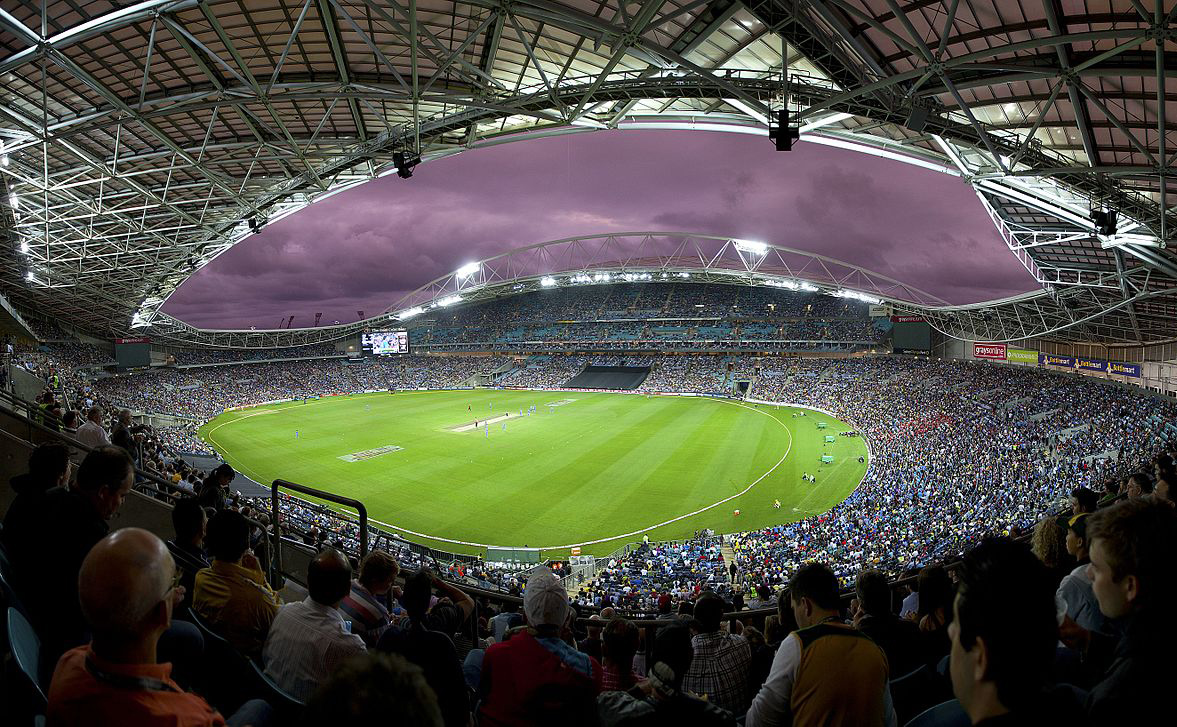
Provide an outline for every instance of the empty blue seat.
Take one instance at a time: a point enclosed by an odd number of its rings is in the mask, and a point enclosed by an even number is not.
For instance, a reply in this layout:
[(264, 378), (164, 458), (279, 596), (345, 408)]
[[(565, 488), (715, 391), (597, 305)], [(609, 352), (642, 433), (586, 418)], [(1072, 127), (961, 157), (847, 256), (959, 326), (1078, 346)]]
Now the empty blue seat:
[(14, 660), (25, 681), (34, 708), (43, 713), (47, 706), (46, 690), (40, 675), (41, 660), (40, 656), (41, 646), (39, 638), (31, 625), (22, 613), (15, 608), (9, 607), (7, 611), (7, 635)]

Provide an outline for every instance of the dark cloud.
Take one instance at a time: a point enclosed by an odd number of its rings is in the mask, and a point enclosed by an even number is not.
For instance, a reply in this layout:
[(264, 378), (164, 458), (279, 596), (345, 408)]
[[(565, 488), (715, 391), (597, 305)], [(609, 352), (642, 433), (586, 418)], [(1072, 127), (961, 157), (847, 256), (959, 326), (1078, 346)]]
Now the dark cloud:
[(272, 327), (289, 314), (305, 325), (320, 311), (326, 321), (354, 321), (357, 309), (371, 315), (396, 304), (405, 294), (470, 262), (525, 245), (569, 236), (617, 231), (670, 230), (743, 237), (823, 254), (878, 271), (955, 303), (973, 302), (1032, 289), (1033, 281), (1005, 247), (970, 187), (954, 177), (849, 151), (806, 143), (787, 154), (773, 152), (767, 139), (739, 135), (691, 132), (617, 131), (569, 135), (469, 151), (420, 166), (412, 179), (384, 178), (337, 195), (275, 223), (220, 256), (181, 287), (164, 308), (170, 313), (204, 327)]

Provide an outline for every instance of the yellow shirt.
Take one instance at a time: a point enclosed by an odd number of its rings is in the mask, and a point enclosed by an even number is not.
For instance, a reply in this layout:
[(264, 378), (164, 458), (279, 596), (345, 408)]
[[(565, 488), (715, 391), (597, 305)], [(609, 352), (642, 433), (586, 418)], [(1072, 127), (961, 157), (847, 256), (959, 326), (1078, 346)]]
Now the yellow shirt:
[(260, 570), (246, 568), (236, 563), (214, 560), (212, 567), (202, 569), (196, 573), (192, 610), (214, 631), (223, 637), (238, 650), (248, 655), (260, 654), (271, 624), (282, 601), (266, 582), (264, 575)]

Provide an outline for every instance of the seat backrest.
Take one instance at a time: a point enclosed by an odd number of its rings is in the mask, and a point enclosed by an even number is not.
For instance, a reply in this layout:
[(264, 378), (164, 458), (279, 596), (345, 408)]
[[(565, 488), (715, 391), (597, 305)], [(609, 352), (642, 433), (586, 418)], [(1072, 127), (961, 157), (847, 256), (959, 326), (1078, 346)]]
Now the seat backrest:
[(13, 588), (8, 578), (8, 574), (0, 569), (0, 592), (3, 596), (5, 606), (15, 608), (23, 613), (25, 609), (19, 597)]
[(7, 613), (7, 633), (13, 657), (21, 673), (26, 677), (32, 688), (34, 696), (39, 698), (39, 708), (44, 709), (47, 705), (46, 692), (40, 679), (40, 641), (32, 626), (21, 612), (15, 608), (9, 607)]
[(907, 723), (905, 727), (970, 727), (971, 721), (960, 702), (956, 698), (934, 706), (924, 711)]

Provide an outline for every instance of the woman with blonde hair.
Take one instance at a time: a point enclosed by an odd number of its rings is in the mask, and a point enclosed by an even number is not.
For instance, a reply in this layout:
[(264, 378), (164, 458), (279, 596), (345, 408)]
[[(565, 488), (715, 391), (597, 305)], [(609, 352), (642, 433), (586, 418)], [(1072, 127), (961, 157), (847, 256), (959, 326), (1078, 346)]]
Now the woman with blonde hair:
[(1033, 553), (1048, 569), (1052, 582), (1052, 586), (1056, 588), (1063, 577), (1073, 569), (1074, 563), (1066, 548), (1066, 529), (1060, 526), (1055, 517), (1051, 516), (1045, 516), (1037, 522), (1033, 531), (1031, 542), (1031, 549)]

